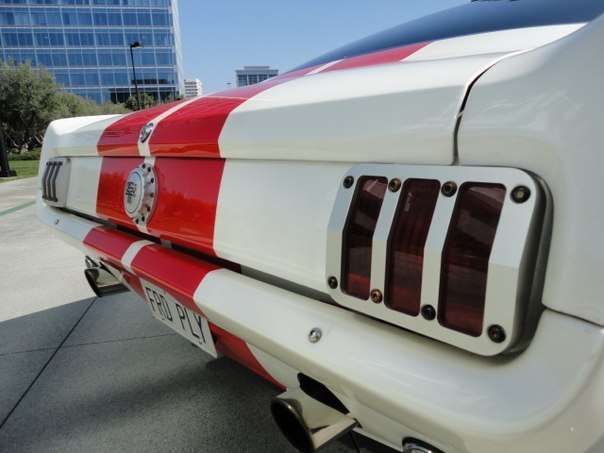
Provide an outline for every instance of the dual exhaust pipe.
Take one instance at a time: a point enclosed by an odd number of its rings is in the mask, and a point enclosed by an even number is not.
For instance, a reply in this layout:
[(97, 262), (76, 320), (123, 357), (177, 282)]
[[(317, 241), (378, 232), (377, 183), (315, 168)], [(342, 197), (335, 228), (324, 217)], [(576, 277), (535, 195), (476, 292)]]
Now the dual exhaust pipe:
[[(314, 452), (331, 442), (350, 432), (360, 425), (351, 415), (346, 408), (334, 394), (322, 384), (302, 374), (298, 374), (301, 387), (290, 390), (274, 398), (271, 403), (271, 411), (276, 423), (284, 435), (297, 450), (304, 453)], [(443, 453), (440, 449), (414, 438), (407, 437), (403, 439), (403, 453)]]
[[(351, 417), (344, 405), (323, 385), (303, 375), (299, 375), (301, 387), (290, 390), (273, 399), (270, 406), (272, 414), (276, 423), (284, 435), (295, 448), (301, 452), (314, 452), (320, 448), (346, 434), (359, 425), (357, 421)], [(318, 401), (317, 396), (324, 402)]]
[(85, 277), (91, 288), (98, 297), (102, 297), (124, 292), (129, 290), (102, 264), (98, 264), (88, 257), (86, 257), (86, 268), (84, 271)]

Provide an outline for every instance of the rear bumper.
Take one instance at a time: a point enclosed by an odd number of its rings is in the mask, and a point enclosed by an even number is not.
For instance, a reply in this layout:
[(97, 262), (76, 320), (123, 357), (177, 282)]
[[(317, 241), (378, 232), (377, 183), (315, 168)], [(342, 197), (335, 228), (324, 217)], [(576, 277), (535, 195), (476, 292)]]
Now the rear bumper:
[[(486, 358), (477, 356), (366, 317), (255, 280), (227, 269), (223, 269), (127, 234), (115, 231), (50, 207), (39, 201), (38, 216), (65, 240), (90, 255), (120, 269), (126, 282), (136, 291), (136, 281), (141, 277), (160, 286), (189, 307), (203, 314), (217, 329), (227, 331), (246, 344), (254, 358), (270, 378), (285, 387), (297, 386), (296, 376), (299, 371), (323, 383), (341, 398), (367, 434), (399, 448), (404, 437), (420, 438), (446, 451), (490, 451), (496, 444), (498, 451), (544, 451), (549, 448), (565, 451), (584, 451), (601, 441), (604, 431), (601, 423), (604, 413), (604, 328), (547, 310), (543, 313), (535, 336), (527, 350), (513, 358)], [(324, 334), (318, 343), (309, 343), (308, 332), (317, 326)]]

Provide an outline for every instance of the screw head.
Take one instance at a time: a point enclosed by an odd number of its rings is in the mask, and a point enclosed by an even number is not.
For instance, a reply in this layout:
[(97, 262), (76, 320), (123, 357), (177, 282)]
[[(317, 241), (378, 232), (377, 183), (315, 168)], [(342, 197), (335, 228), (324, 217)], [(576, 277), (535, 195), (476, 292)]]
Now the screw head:
[(344, 178), (343, 183), (343, 187), (347, 189), (351, 187), (354, 183), (354, 177), (350, 176), (348, 176)]
[(501, 343), (506, 340), (506, 335), (505, 331), (502, 326), (497, 325), (493, 325), (489, 327), (487, 332), (489, 337), (493, 342), (497, 343)]
[(434, 307), (431, 305), (424, 305), (421, 309), (421, 313), (424, 319), (431, 321), (435, 319), (436, 315), (436, 311)]
[(512, 190), (511, 194), (511, 198), (514, 202), (519, 203), (523, 203), (527, 201), (530, 197), (531, 193), (529, 188), (525, 186), (517, 186)]
[(448, 197), (452, 197), (457, 191), (457, 184), (452, 181), (448, 181), (443, 184), (441, 188), (441, 192), (444, 196)]
[(338, 285), (338, 281), (336, 277), (332, 276), (331, 275), (328, 279), (328, 286), (332, 289), (336, 289)]
[(391, 180), (390, 181), (388, 185), (389, 190), (394, 193), (398, 191), (401, 188), (402, 184), (401, 180), (399, 178), (395, 178)]
[(308, 340), (312, 343), (316, 343), (320, 340), (322, 336), (322, 332), (320, 328), (315, 327), (311, 329), (308, 335)]
[(383, 299), (383, 295), (381, 291), (378, 289), (373, 289), (371, 292), (371, 298), (372, 302), (376, 303), (381, 303)]

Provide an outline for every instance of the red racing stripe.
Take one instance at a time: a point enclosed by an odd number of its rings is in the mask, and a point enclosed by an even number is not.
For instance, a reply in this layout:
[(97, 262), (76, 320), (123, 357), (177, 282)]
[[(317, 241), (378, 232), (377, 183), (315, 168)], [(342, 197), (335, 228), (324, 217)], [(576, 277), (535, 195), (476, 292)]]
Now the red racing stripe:
[(192, 159), (186, 160), (170, 158), (158, 158), (155, 162), (154, 168), (158, 181), (158, 194), (156, 200), (156, 208), (146, 228), (153, 235), (202, 252), (215, 257), (213, 242), (216, 212), (221, 181), (225, 163), (223, 159)]
[(211, 323), (210, 328), (216, 340), (216, 349), (232, 359), (238, 362), (280, 388), (285, 389), (283, 385), (278, 382), (270, 375), (267, 372), (258, 361), (244, 341), (223, 329)]
[(274, 79), (262, 83), (230, 90), (203, 97), (171, 114), (157, 125), (150, 139), (150, 145), (151, 154), (157, 156), (167, 156), (176, 154), (180, 156), (209, 157), (220, 157), (218, 139), (229, 114), (240, 105), (257, 94), (291, 79)]
[[(221, 267), (214, 265), (159, 245), (154, 244), (142, 247), (132, 261), (131, 266), (137, 277), (141, 277), (167, 290), (186, 307), (196, 312), (201, 313), (199, 309), (192, 299), (197, 288), (205, 276), (210, 272)], [(117, 268), (123, 270), (122, 259), (129, 247), (136, 242), (141, 241), (138, 237), (106, 227), (98, 227), (91, 230), (84, 239), (84, 245), (93, 250), (95, 255)], [(132, 276), (125, 279), (136, 289), (140, 289), (140, 293), (144, 297), (140, 283), (136, 277)], [(124, 271), (123, 275), (130, 275)]]
[(132, 244), (141, 239), (106, 227), (101, 226), (91, 229), (84, 239), (84, 245), (94, 250), (95, 254), (99, 257), (115, 267), (122, 268), (121, 260), (125, 252)]
[(138, 155), (138, 141), (141, 128), (151, 121), (155, 117), (185, 101), (182, 100), (134, 112), (124, 116), (117, 121), (106, 128), (102, 134), (97, 144), (97, 150), (101, 156), (126, 156)]
[[(154, 166), (157, 182), (157, 189), (155, 199), (155, 210), (147, 225), (148, 231), (153, 235), (212, 256), (216, 256), (213, 244), (217, 204), (225, 161), (221, 159), (198, 159), (156, 158)], [(124, 190), (129, 173), (144, 161), (142, 157), (105, 157), (102, 161), (96, 210), (100, 218), (136, 230), (135, 224), (127, 215), (124, 208)]]
[[(206, 317), (195, 303), (193, 297), (196, 290), (208, 273), (219, 268), (219, 267), (171, 250), (167, 249), (160, 245), (150, 245), (141, 249), (133, 260), (131, 266), (137, 275), (161, 287), (172, 294), (178, 301), (191, 310)], [(210, 322), (210, 327), (216, 341), (216, 349), (245, 366), (267, 380), (282, 388), (284, 387), (272, 378), (253, 355), (248, 346), (244, 341)]]
[(160, 245), (148, 245), (140, 250), (132, 262), (131, 267), (138, 276), (165, 289), (181, 303), (194, 312), (203, 314), (192, 299), (197, 288), (208, 273), (220, 267), (166, 248)]
[[(140, 278), (151, 282), (167, 291), (181, 303), (189, 309), (206, 317), (195, 303), (193, 297), (197, 288), (208, 273), (220, 267), (166, 248), (160, 245), (147, 245), (138, 252), (131, 263), (131, 267), (136, 275), (124, 271), (121, 261), (129, 246), (138, 241), (138, 238), (106, 227), (98, 227), (90, 231), (84, 241), (85, 245), (94, 250), (95, 254), (105, 259), (119, 269), (124, 279), (130, 286), (142, 299), (146, 300)], [(244, 341), (210, 322), (210, 327), (216, 342), (216, 349), (279, 387), (284, 388), (281, 384), (273, 379), (260, 364)]]
[(132, 289), (134, 291), (140, 296), (142, 300), (146, 302), (146, 299), (142, 284), (138, 277), (125, 271), (120, 271), (122, 276), (126, 282)]
[(399, 62), (403, 60), (430, 43), (428, 42), (390, 49), (352, 57), (341, 61), (319, 72), (321, 73), (354, 68), (364, 67), (383, 64)]
[(315, 70), (319, 68), (324, 65), (316, 65), (314, 66), (305, 68), (298, 70), (285, 73), (277, 76), (269, 80), (273, 81), (284, 79), (292, 79), (304, 76)]
[[(219, 138), (225, 123), (230, 113), (252, 97), (272, 87), (306, 75), (321, 66), (318, 65), (278, 76), (261, 83), (217, 93), (203, 97), (177, 110), (159, 122), (149, 140), (149, 146), (152, 156), (170, 156), (215, 158), (220, 157)], [(128, 114), (106, 128), (97, 145), (98, 153), (104, 156), (138, 156), (138, 140), (141, 128), (156, 117), (185, 101), (178, 101)], [(343, 60), (321, 71), (325, 72), (397, 62), (403, 60), (429, 43), (423, 43), (357, 56)]]
[(102, 219), (111, 221), (129, 227), (134, 227), (132, 220), (126, 215), (124, 207), (124, 193), (126, 180), (130, 172), (143, 162), (143, 158), (139, 157), (131, 157), (129, 158), (104, 158), (102, 162), (98, 191), (96, 209), (98, 214)]

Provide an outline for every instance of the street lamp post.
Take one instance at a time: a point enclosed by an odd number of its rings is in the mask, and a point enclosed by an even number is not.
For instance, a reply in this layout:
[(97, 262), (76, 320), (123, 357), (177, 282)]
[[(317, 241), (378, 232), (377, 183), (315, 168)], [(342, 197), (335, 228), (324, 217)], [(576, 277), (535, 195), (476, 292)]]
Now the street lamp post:
[(133, 56), (133, 49), (136, 48), (143, 48), (143, 44), (139, 41), (137, 41), (130, 44), (131, 63), (132, 65), (133, 75), (134, 79), (135, 91), (137, 102), (137, 110), (141, 109), (140, 99), (137, 81), (134, 61)]

